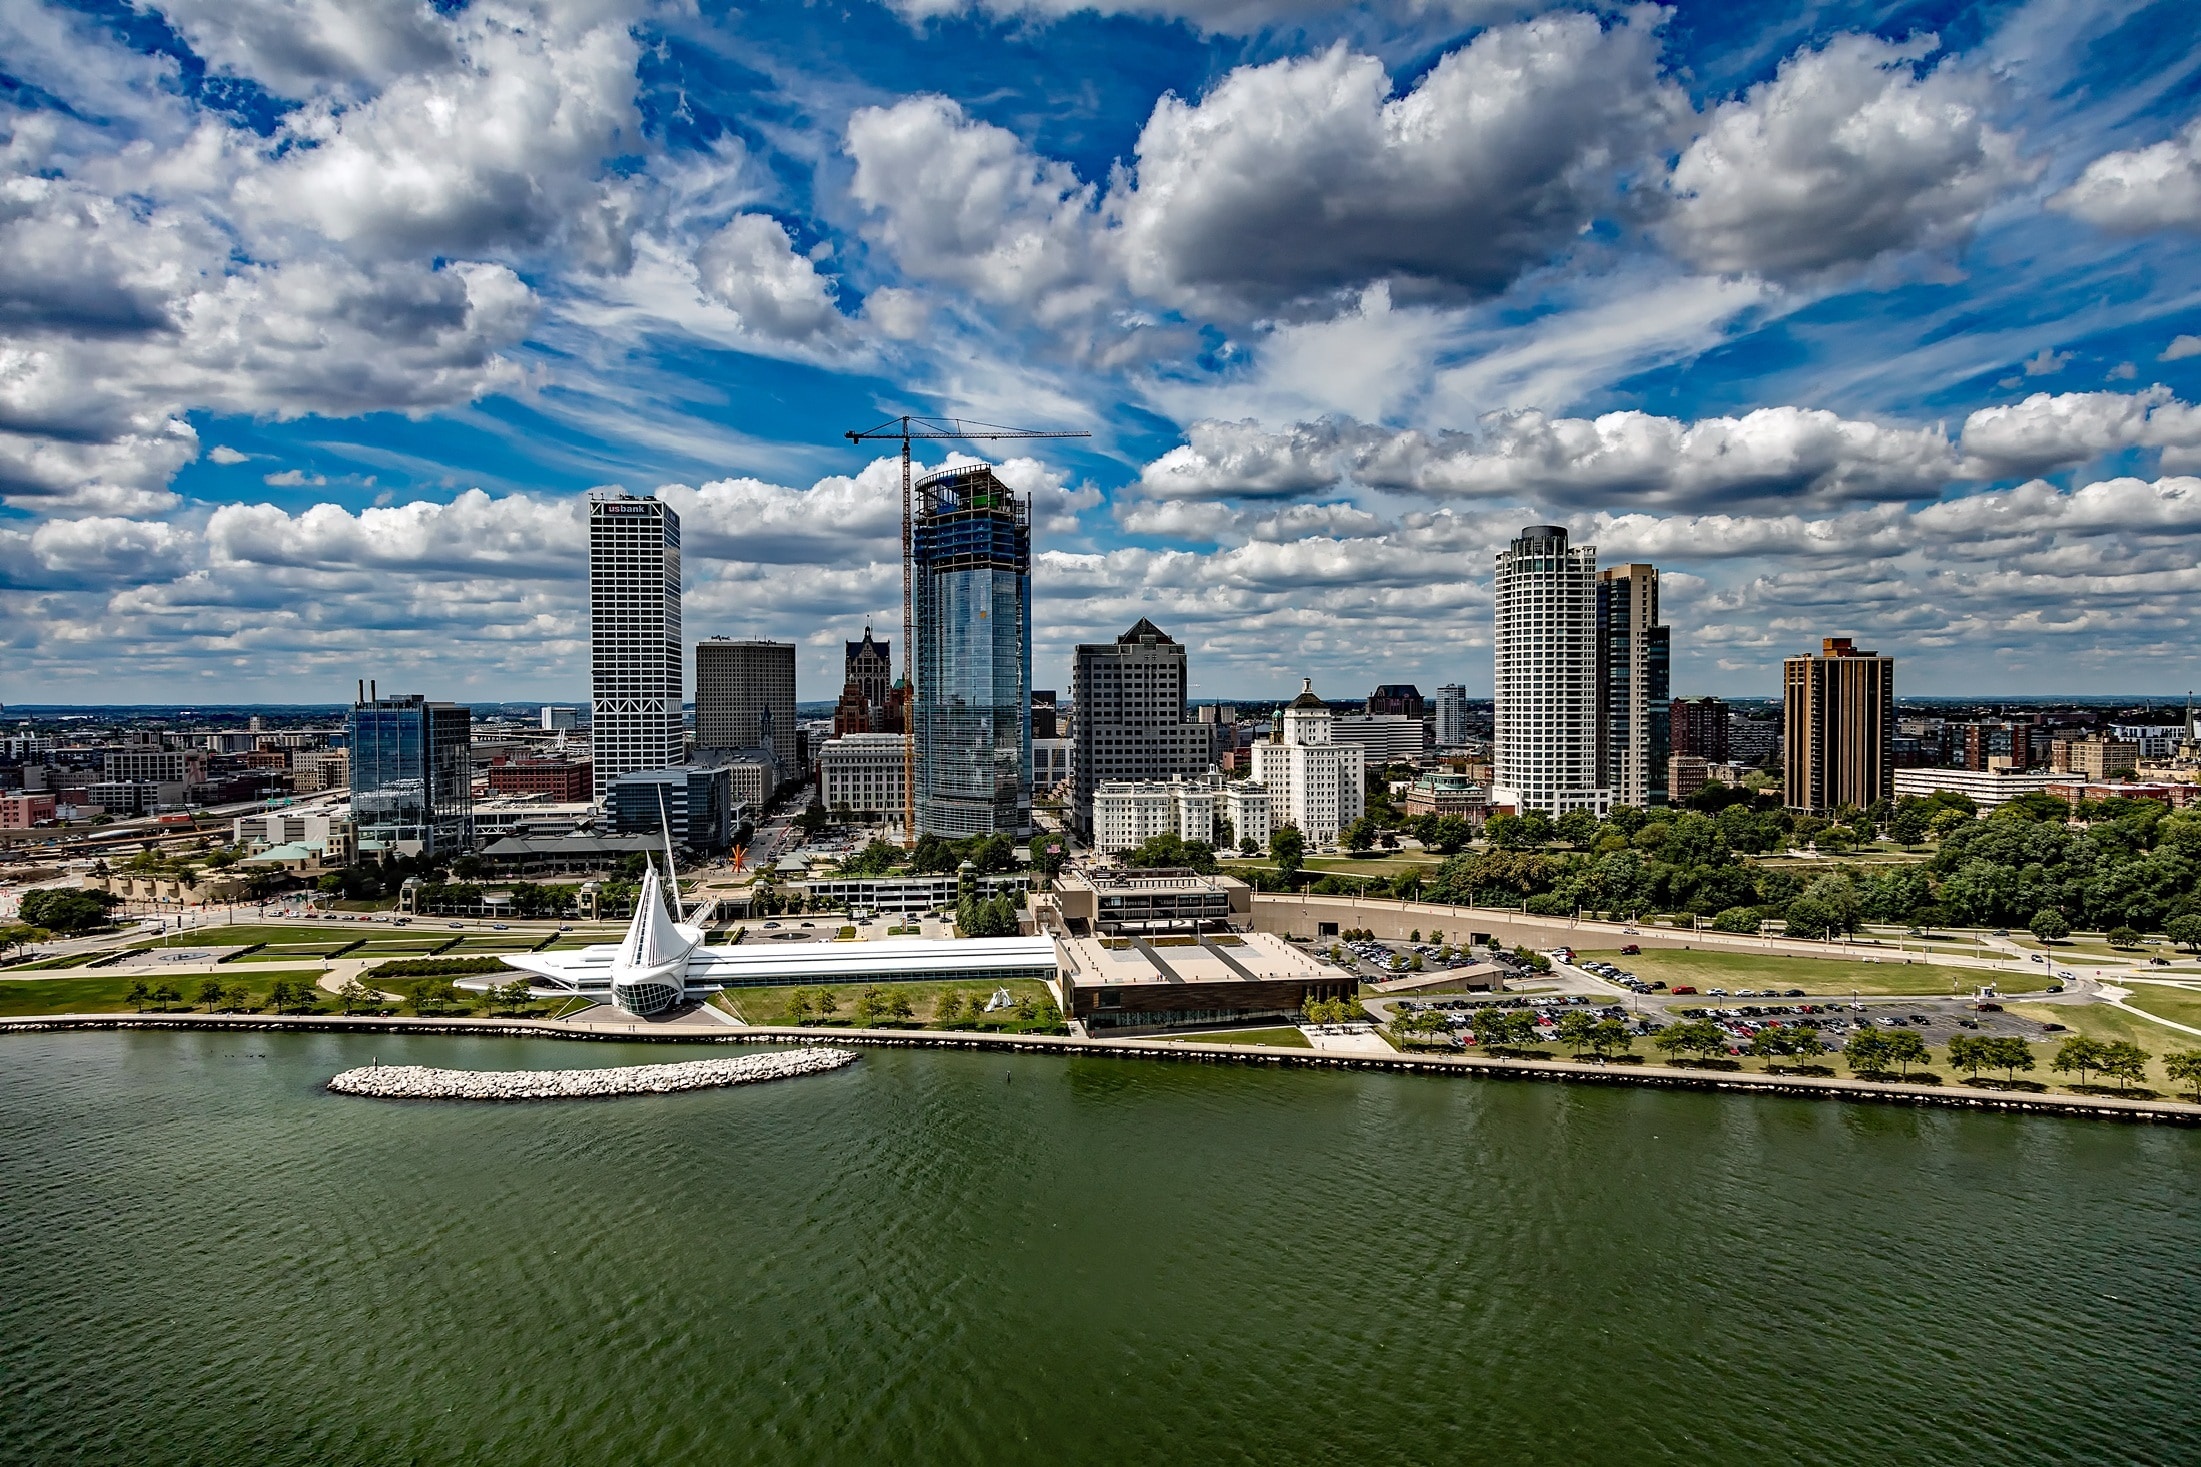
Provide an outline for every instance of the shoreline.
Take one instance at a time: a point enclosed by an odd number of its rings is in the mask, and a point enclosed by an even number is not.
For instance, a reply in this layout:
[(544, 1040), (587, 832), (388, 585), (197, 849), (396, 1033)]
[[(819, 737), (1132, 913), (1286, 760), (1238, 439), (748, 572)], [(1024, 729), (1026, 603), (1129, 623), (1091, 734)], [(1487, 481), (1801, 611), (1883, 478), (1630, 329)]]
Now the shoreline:
[(1301, 1068), (1379, 1070), (1475, 1078), (1580, 1083), (1927, 1106), (2201, 1127), (2201, 1106), (2185, 1102), (2042, 1094), (1850, 1079), (1681, 1069), (1653, 1064), (1604, 1065), (1566, 1060), (1516, 1060), (1464, 1055), (1348, 1054), (1183, 1040), (982, 1034), (966, 1031), (832, 1029), (754, 1026), (720, 1031), (593, 1033), (529, 1019), (475, 1020), (451, 1018), (98, 1014), (0, 1018), (0, 1034), (144, 1030), (407, 1034), (443, 1037), (537, 1038), (619, 1043), (858, 1045), (1038, 1053)]

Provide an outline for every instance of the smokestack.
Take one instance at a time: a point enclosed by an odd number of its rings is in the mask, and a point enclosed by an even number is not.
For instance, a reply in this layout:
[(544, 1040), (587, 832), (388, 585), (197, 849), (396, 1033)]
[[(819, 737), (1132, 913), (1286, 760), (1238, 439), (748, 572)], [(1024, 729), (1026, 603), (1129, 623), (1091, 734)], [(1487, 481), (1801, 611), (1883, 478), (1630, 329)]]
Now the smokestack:
[(358, 694), (357, 701), (363, 704), (366, 700), (365, 680), (358, 680)]
[(369, 680), (369, 692), (370, 700), (378, 701), (378, 694), (374, 680)]

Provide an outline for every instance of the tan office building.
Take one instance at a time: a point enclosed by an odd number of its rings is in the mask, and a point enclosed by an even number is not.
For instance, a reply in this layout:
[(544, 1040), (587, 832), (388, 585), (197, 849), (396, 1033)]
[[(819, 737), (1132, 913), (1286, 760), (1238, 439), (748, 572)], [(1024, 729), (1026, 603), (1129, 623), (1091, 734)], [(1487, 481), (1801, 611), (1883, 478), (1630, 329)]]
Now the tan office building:
[(1868, 807), (1878, 800), (1892, 798), (1894, 725), (1893, 658), (1855, 648), (1850, 638), (1823, 638), (1822, 654), (1791, 657), (1784, 661), (1783, 763), (1785, 806), (1795, 811), (1828, 816), (1846, 806)]

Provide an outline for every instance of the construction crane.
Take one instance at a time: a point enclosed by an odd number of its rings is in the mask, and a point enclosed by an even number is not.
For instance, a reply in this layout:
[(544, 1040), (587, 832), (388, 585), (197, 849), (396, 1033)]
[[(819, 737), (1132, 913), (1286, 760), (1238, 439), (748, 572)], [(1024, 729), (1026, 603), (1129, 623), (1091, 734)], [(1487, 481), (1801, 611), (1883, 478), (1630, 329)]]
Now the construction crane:
[(914, 654), (913, 597), (913, 504), (911, 440), (1014, 440), (1088, 438), (1090, 432), (1018, 429), (973, 420), (902, 415), (866, 430), (848, 430), (844, 436), (851, 442), (900, 440), (902, 545), (903, 637), (905, 677), (904, 713), (905, 757), (905, 849), (913, 848), (916, 843), (914, 781), (915, 718), (918, 693), (917, 665)]

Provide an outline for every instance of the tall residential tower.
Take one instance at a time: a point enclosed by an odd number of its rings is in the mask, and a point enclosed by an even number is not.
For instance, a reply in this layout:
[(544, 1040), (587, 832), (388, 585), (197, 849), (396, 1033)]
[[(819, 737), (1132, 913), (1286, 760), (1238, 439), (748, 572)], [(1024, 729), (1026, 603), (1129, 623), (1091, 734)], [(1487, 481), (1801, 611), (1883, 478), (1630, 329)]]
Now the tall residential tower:
[(1494, 582), (1494, 784), (1491, 803), (1554, 816), (1576, 807), (1604, 814), (1613, 802), (1600, 767), (1596, 552), (1593, 546), (1570, 546), (1564, 526), (1529, 525), (1497, 558)]
[(1614, 804), (1643, 808), (1668, 804), (1668, 761), (1670, 750), (1670, 631), (1659, 621), (1658, 576), (1653, 565), (1630, 564), (1601, 571), (1596, 586), (1599, 777)]
[(1893, 658), (1856, 649), (1850, 638), (1825, 638), (1820, 656), (1801, 655), (1784, 660), (1783, 770), (1785, 806), (1799, 812), (1830, 816), (1850, 804), (1863, 808), (1893, 795), (1894, 704)]
[(619, 490), (592, 490), (589, 495), (592, 692), (591, 732), (595, 798), (601, 802), (611, 781), (620, 774), (677, 766), (685, 756), (682, 728), (683, 681), (682, 594), (679, 516), (656, 498), (631, 496)]

